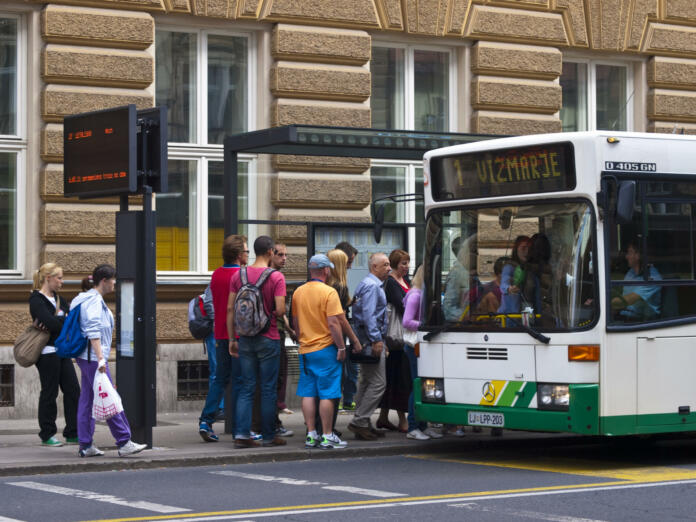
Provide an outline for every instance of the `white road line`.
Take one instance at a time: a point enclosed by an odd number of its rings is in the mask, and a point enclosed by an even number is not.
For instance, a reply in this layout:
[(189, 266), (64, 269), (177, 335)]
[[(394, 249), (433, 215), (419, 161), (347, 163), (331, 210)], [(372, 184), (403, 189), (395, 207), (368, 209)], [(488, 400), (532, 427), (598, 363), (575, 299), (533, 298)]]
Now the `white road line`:
[(523, 518), (529, 518), (535, 520), (541, 520), (553, 522), (605, 522), (607, 521), (554, 514), (540, 512), (503, 508), (498, 508), (494, 506), (483, 506), (473, 502), (471, 503), (449, 504), (450, 507), (464, 508), (476, 512), (487, 512), (508, 518), (512, 518), (516, 517)]
[(25, 522), (20, 520), (6, 517), (0, 516), (0, 522)]
[[(473, 501), (518, 498), (536, 496), (616, 490), (691, 484), (696, 484), (696, 480), (687, 480), (642, 484), (635, 484), (581, 488), (576, 488), (564, 490), (558, 490), (503, 494), (496, 494), (455, 498), (414, 501), (406, 500), (386, 503), (320, 508), (315, 508), (253, 513), (254, 518), (259, 518), (295, 515), (307, 513), (309, 514), (340, 511), (387, 508), (395, 506), (424, 505), (430, 504), (449, 503), (460, 501), (468, 502)], [(248, 519), (250, 513), (243, 514), (195, 517), (161, 520), (157, 522), (196, 522), (229, 520)]]
[(278, 477), (266, 475), (254, 474), (232, 471), (215, 471), (210, 473), (215, 474), (269, 482), (275, 482), (287, 485), (304, 486), (317, 486), (322, 488), (320, 489), (346, 492), (361, 495), (383, 498), (390, 498), (404, 496), (408, 494), (376, 490), (349, 486), (333, 485), (323, 482), (319, 482), (283, 477)]
[(28, 481), (21, 482), (8, 482), (6, 484), (44, 492), (76, 497), (88, 500), (92, 500), (124, 506), (133, 508), (167, 514), (172, 513), (192, 511), (188, 509), (154, 503), (146, 501), (130, 501), (113, 496), (96, 492), (67, 488), (48, 484)]

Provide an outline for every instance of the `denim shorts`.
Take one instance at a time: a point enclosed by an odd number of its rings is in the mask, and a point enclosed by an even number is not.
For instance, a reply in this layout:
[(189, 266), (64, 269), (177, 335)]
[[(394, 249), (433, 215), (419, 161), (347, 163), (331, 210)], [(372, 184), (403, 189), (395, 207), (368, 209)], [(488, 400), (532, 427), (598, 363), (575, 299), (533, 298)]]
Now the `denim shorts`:
[(333, 344), (318, 351), (300, 355), (300, 376), (296, 394), (301, 397), (317, 397), (321, 399), (339, 399), (341, 395), (342, 362), (337, 360), (337, 346)]

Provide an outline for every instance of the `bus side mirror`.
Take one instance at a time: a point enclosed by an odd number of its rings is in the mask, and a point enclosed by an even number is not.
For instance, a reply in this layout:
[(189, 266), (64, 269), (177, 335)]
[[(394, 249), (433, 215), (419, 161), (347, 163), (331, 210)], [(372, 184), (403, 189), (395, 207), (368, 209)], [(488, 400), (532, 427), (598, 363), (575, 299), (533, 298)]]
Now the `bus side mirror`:
[(376, 243), (380, 243), (383, 229), (385, 208), (384, 205), (378, 205), (375, 211), (374, 232), (374, 238)]
[(635, 199), (636, 181), (621, 181), (619, 184), (616, 205), (616, 213), (615, 217), (617, 224), (630, 224), (633, 218)]

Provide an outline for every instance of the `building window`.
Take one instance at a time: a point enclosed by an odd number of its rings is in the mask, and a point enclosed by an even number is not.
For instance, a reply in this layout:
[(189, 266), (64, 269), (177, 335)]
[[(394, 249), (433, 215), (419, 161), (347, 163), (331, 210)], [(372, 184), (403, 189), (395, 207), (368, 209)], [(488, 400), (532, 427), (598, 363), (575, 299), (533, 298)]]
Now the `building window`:
[(23, 166), (27, 143), (22, 123), (22, 110), (23, 48), (21, 18), (14, 16), (0, 14), (0, 274), (16, 273), (20, 265), (20, 254), (22, 250), (23, 224), (20, 214), (23, 180)]
[[(217, 34), (204, 30), (158, 29), (156, 33), (156, 105), (168, 107), (169, 167), (169, 194), (157, 194), (157, 268), (159, 272), (187, 272), (204, 273), (215, 269), (222, 263), (220, 250), (223, 237), (223, 140), (226, 135), (244, 132), (254, 127), (251, 108), (253, 70), (252, 35)], [(240, 219), (251, 218), (248, 205), (250, 190), (247, 175), (255, 158), (250, 155), (240, 155), (238, 191), (240, 197), (237, 206)]]
[[(389, 46), (375, 45), (372, 50), (371, 70), (372, 76), (371, 106), (372, 112), (372, 127), (383, 129), (403, 129), (436, 132), (453, 132), (456, 113), (454, 75), (455, 56), (453, 50), (438, 48), (419, 48), (412, 46)], [(373, 161), (371, 170), (372, 190), (373, 199), (387, 195), (405, 193), (423, 193), (423, 182), (421, 162), (401, 162)], [(420, 203), (388, 204), (385, 213), (385, 222), (423, 223), (423, 207)], [(409, 231), (409, 246), (413, 266), (422, 261), (422, 253), (417, 246), (422, 244), (422, 229)]]
[(625, 64), (614, 64), (591, 61), (564, 61), (560, 83), (562, 88), (563, 102), (560, 114), (563, 132), (591, 130), (609, 130), (622, 131), (631, 130), (633, 117), (632, 102), (633, 89), (629, 66)]
[(205, 400), (208, 392), (209, 376), (208, 360), (194, 361), (188, 360), (186, 361), (178, 361), (177, 390), (177, 400)]
[(0, 364), (0, 407), (11, 407), (15, 405), (14, 394), (14, 364)]

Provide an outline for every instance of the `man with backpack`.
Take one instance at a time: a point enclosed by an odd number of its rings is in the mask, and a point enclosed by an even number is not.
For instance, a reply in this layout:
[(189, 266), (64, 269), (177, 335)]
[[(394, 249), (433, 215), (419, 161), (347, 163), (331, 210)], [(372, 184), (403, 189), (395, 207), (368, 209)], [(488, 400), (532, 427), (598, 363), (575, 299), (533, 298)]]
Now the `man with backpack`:
[(284, 317), (286, 291), (285, 278), (280, 272), (269, 267), (273, 254), (274, 240), (268, 236), (259, 236), (254, 243), (256, 262), (234, 274), (231, 280), (227, 312), (227, 327), (230, 341), (229, 352), (232, 358), (238, 358), (240, 363), (242, 383), (238, 398), (235, 419), (235, 447), (240, 448), (254, 447), (260, 445), (250, 435), (253, 401), (256, 383), (259, 379), (261, 390), (261, 421), (263, 446), (283, 446), (287, 442), (276, 434), (275, 425), (277, 391), (276, 387), (280, 360), (280, 338), (276, 322)]
[[(242, 235), (230, 235), (225, 238), (222, 248), (223, 265), (213, 272), (209, 288), (212, 295), (212, 300), (214, 316), (213, 331), (215, 342), (214, 353), (215, 363), (215, 378), (211, 381), (204, 408), (199, 419), (199, 433), (202, 439), (207, 442), (218, 442), (218, 437), (213, 430), (212, 426), (216, 419), (227, 385), (231, 381), (230, 407), (234, 410), (238, 391), (241, 385), (241, 373), (238, 359), (230, 357), (229, 340), (226, 322), (230, 281), (233, 275), (239, 272), (241, 266), (246, 266), (248, 259), (248, 250), (246, 237)], [(213, 353), (209, 347), (209, 364)]]

